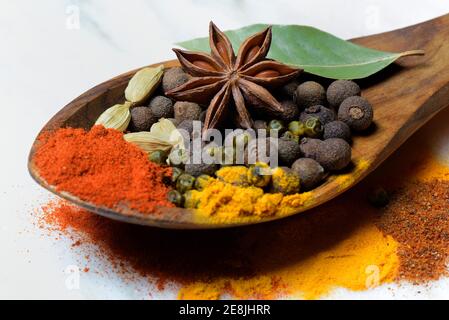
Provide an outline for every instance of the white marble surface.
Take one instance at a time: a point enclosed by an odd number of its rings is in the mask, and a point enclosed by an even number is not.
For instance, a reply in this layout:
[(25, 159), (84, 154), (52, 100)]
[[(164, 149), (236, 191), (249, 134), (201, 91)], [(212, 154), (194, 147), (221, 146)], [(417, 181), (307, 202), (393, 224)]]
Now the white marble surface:
[[(109, 278), (90, 273), (81, 276), (80, 290), (71, 290), (66, 285), (67, 276), (63, 271), (77, 259), (62, 243), (56, 244), (49, 238), (38, 236), (30, 221), (30, 211), (49, 196), (29, 178), (26, 168), (27, 153), (34, 137), (45, 122), (64, 105), (92, 86), (130, 69), (174, 57), (170, 50), (174, 42), (205, 35), (208, 21), (212, 19), (223, 29), (235, 28), (258, 22), (303, 24), (315, 26), (345, 38), (380, 32), (420, 22), (449, 12), (449, 1), (434, 0), (425, 2), (417, 0), (385, 1), (380, 0), (314, 1), (232, 0), (211, 1), (201, 0), (166, 0), (162, 1), (140, 0), (117, 1), (95, 0), (27, 0), (0, 0), (0, 108), (1, 112), (0, 223), (0, 298), (147, 298), (137, 289), (145, 283), (126, 285), (118, 278)], [(361, 293), (352, 293), (342, 290), (337, 291), (332, 298), (414, 298), (417, 289), (405, 286), (393, 292), (384, 287)], [(448, 280), (427, 289), (418, 298), (448, 298)], [(173, 298), (176, 294), (169, 290), (152, 298)]]

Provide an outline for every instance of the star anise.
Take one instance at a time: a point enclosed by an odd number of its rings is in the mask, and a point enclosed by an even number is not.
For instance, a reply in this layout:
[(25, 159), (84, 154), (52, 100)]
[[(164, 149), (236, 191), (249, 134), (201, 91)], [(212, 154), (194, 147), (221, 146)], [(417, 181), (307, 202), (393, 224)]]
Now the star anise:
[(252, 127), (253, 122), (245, 104), (262, 111), (267, 112), (272, 115), (283, 113), (283, 107), (268, 90), (281, 85), (296, 77), (302, 70), (293, 68), (273, 60), (265, 59), (271, 44), (272, 35), (271, 26), (245, 40), (241, 46), (236, 57), (231, 43), (226, 35), (211, 22), (209, 28), (209, 39), (211, 50), (211, 54), (173, 49), (183, 69), (193, 77), (190, 81), (167, 92), (166, 95), (177, 100), (195, 102), (201, 104), (209, 104), (207, 111), (203, 130), (214, 128), (229, 114), (227, 107), (235, 106), (236, 112), (236, 124), (241, 127), (247, 129)]

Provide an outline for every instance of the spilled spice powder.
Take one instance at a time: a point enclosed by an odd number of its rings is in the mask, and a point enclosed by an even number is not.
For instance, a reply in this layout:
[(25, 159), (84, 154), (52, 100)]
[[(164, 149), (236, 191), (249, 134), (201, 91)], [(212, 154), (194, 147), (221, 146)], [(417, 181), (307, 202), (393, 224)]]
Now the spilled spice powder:
[[(311, 298), (323, 297), (337, 286), (360, 291), (370, 285), (371, 268), (366, 268), (367, 264), (378, 266), (382, 276), (378, 283), (400, 280), (421, 283), (447, 275), (446, 265), (449, 260), (449, 217), (447, 196), (449, 176), (449, 164), (436, 161), (434, 155), (424, 151), (422, 146), (435, 144), (435, 136), (449, 136), (443, 115), (428, 125), (428, 134), (422, 130), (372, 174), (357, 186), (330, 202), (299, 215), (270, 223), (235, 229), (192, 231), (162, 230), (124, 224), (106, 219), (59, 201), (48, 205), (40, 215), (40, 226), (45, 229), (52, 229), (75, 242), (81, 240), (80, 246), (73, 248), (84, 262), (84, 255), (92, 255), (85, 246), (95, 245), (99, 250), (94, 253), (110, 263), (121, 277), (131, 280), (144, 276), (158, 284), (160, 289), (173, 282), (181, 286), (179, 298), (219, 299), (228, 295), (238, 298), (281, 298), (287, 296)], [(375, 209), (368, 205), (365, 196), (372, 187), (379, 184), (392, 193), (392, 197), (388, 206), (382, 209)], [(332, 253), (342, 252), (345, 247), (359, 248), (360, 257), (341, 254), (331, 259)], [(383, 258), (373, 260), (369, 251), (381, 252)], [(332, 264), (340, 264), (340, 268), (329, 270)], [(363, 246), (356, 246), (359, 239), (365, 239)], [(447, 132), (438, 134), (437, 127)], [(426, 264), (433, 266), (427, 269)]]
[[(161, 290), (168, 283), (174, 282), (182, 286), (179, 299), (217, 299), (227, 295), (237, 298), (273, 299), (288, 296), (312, 299), (324, 296), (338, 286), (353, 290), (363, 290), (370, 286), (401, 279), (420, 283), (446, 275), (445, 265), (449, 257), (449, 246), (448, 180), (442, 179), (449, 171), (449, 167), (440, 164), (432, 166), (432, 172), (427, 172), (426, 180), (417, 182), (410, 176), (399, 175), (395, 181), (397, 185), (402, 178), (401, 186), (396, 189), (388, 207), (381, 209), (373, 209), (361, 195), (366, 194), (373, 181), (365, 182), (332, 201), (306, 213), (271, 223), (236, 229), (192, 231), (163, 230), (124, 224), (103, 218), (63, 202), (57, 202), (47, 206), (40, 217), (41, 227), (54, 229), (65, 235), (71, 235), (74, 243), (80, 239), (83, 243), (94, 244), (99, 247), (99, 251), (125, 279), (143, 276), (158, 284)], [(372, 282), (373, 267), (378, 268), (379, 277)], [(415, 209), (412, 217), (408, 217), (411, 207)], [(434, 213), (429, 215), (428, 201)], [(383, 176), (384, 169), (377, 174)]]
[(447, 266), (449, 254), (449, 176), (447, 181), (441, 180), (432, 180), (428, 182), (413, 182), (395, 192), (390, 205), (381, 211), (381, 215), (377, 224), (385, 233), (393, 236), (401, 245), (398, 252), (401, 262), (399, 272), (400, 279), (412, 281), (416, 283), (437, 279), (443, 275), (448, 275)]
[(152, 277), (162, 287), (167, 283), (173, 281), (183, 286), (179, 298), (218, 298), (228, 294), (236, 298), (272, 299), (290, 295), (312, 299), (324, 295), (334, 288), (340, 286), (354, 290), (366, 290), (370, 266), (375, 265), (379, 267), (378, 283), (391, 282), (396, 277), (398, 262), (395, 252), (397, 243), (390, 237), (383, 235), (362, 212), (361, 207), (340, 199), (306, 215), (300, 215), (268, 224), (236, 229), (193, 231), (160, 230), (118, 223), (95, 215), (63, 202), (50, 205), (41, 217), (42, 227), (53, 226), (64, 234), (74, 231), (88, 243), (94, 243), (117, 270), (126, 277), (134, 275), (123, 267), (131, 266), (135, 275)]
[(122, 205), (142, 213), (154, 213), (157, 206), (174, 206), (165, 199), (168, 189), (163, 182), (164, 177), (171, 175), (171, 169), (161, 167), (149, 161), (146, 154), (137, 147), (125, 141), (121, 132), (95, 125), (91, 130), (68, 128), (59, 129), (53, 132), (45, 132), (39, 136), (40, 144), (33, 159), (35, 165), (41, 177), (60, 191), (66, 191), (84, 200), (95, 204), (112, 208), (118, 208)]

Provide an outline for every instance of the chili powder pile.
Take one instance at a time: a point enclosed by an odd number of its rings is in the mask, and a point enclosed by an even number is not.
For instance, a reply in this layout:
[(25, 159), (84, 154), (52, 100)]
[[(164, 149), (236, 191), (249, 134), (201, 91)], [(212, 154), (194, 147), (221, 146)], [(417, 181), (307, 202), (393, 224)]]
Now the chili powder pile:
[(119, 208), (124, 206), (142, 213), (156, 213), (158, 206), (173, 206), (166, 199), (166, 195), (169, 189), (163, 182), (164, 178), (171, 175), (171, 169), (161, 167), (149, 161), (147, 155), (137, 147), (123, 140), (123, 133), (113, 129), (106, 129), (102, 126), (94, 126), (91, 130), (87, 131), (83, 129), (65, 128), (42, 133), (39, 137), (40, 144), (36, 151), (33, 161), (40, 175), (49, 184), (55, 186), (58, 191), (66, 191), (78, 197), (82, 200), (110, 208)]

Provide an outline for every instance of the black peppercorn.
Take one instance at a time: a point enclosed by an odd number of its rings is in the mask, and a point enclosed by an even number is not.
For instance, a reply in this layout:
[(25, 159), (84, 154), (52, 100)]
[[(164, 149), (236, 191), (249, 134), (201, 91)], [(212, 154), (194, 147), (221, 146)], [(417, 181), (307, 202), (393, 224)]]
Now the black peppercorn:
[(346, 99), (342, 102), (338, 111), (338, 119), (346, 123), (352, 130), (357, 131), (362, 131), (366, 129), (371, 125), (373, 118), (373, 109), (370, 103), (365, 99), (359, 96), (354, 96)]
[(354, 96), (360, 96), (361, 90), (359, 86), (355, 82), (348, 80), (336, 80), (330, 84), (327, 90), (327, 99), (330, 106), (337, 109), (344, 100), (349, 97)]

